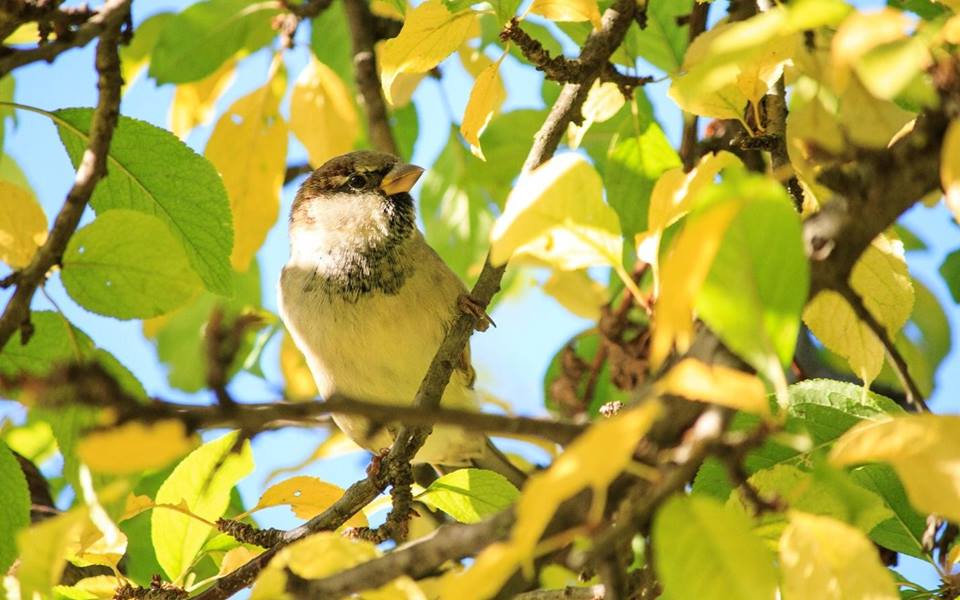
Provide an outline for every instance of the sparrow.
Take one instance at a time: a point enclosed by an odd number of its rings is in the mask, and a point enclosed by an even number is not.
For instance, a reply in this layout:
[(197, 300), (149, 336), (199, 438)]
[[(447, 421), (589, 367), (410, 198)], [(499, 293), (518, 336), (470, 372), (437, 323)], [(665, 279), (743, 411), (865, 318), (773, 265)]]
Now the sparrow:
[[(296, 193), (289, 220), (290, 257), (281, 274), (278, 289), (280, 315), (296, 346), (302, 351), (322, 397), (337, 394), (387, 404), (410, 404), (451, 322), (469, 297), (463, 283), (430, 246), (416, 226), (414, 204), (409, 192), (425, 170), (384, 152), (356, 151), (331, 159), (311, 173)], [(442, 472), (448, 467), (474, 466), (497, 471), (519, 487), (526, 477), (483, 434), (439, 424), (413, 459), (417, 463), (430, 463)], [(359, 445), (375, 453), (392, 445), (398, 424), (375, 423), (362, 416), (334, 414), (335, 424)], [(443, 407), (479, 410), (468, 345), (442, 396)]]

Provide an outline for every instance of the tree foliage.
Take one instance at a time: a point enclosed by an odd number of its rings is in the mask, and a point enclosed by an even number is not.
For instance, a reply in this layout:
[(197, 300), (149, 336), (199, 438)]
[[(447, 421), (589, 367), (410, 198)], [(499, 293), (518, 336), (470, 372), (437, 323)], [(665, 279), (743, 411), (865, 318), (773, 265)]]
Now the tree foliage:
[[(77, 175), (57, 214), (46, 214), (12, 156), (0, 155), (0, 259), (6, 268), (0, 331), (0, 388), (16, 416), (0, 427), (0, 585), (8, 598), (223, 599), (249, 587), (252, 598), (493, 598), (538, 591), (538, 598), (856, 599), (957, 598), (960, 418), (931, 413), (924, 399), (938, 391), (934, 375), (951, 347), (945, 308), (909, 271), (904, 252), (923, 243), (897, 221), (915, 203), (942, 203), (960, 220), (960, 4), (955, 0), (899, 0), (869, 11), (842, 0), (732, 1), (725, 7), (696, 0), (423, 0), (200, 1), (134, 21), (131, 0), (109, 0), (94, 8), (21, 0), (0, 8), (0, 131), (27, 110), (53, 123)], [(413, 93), (428, 80), (461, 72), (473, 80), (463, 113), (419, 191), (424, 236), (483, 304), (537, 287), (592, 325), (555, 351), (544, 377), (545, 419), (451, 410), (437, 404), (477, 320), (458, 314), (410, 407), (387, 407), (337, 395), (319, 400), (304, 360), (264, 303), (257, 255), (280, 216), (281, 192), (332, 156), (370, 146), (409, 159), (422, 130)], [(412, 483), (409, 461), (436, 423), (518, 436), (550, 454), (544, 465), (514, 457), (530, 476), (521, 490), (494, 472), (466, 468)], [(88, 312), (141, 323), (174, 389), (206, 392), (209, 404), (183, 404), (159, 397), (56, 305), (38, 299), (56, 277), (71, 300)], [(98, 95), (95, 106), (44, 108), (15, 100), (18, 70), (93, 42)], [(348, 489), (301, 472), (309, 463), (355, 449), (326, 419), (330, 412), (358, 414), (398, 427), (397, 443)], [(252, 503), (236, 491), (257, 460), (250, 438), (286, 426), (330, 431), (306, 463), (289, 468)], [(173, 88), (167, 128), (122, 115), (120, 96), (139, 77)], [(254, 404), (232, 383), (239, 372), (263, 378), (264, 345), (279, 337), (282, 399)], [(257, 55), (272, 57), (251, 91), (226, 107), (217, 102)], [(898, 554), (921, 559), (941, 579), (929, 590), (896, 572)], [(287, 531), (264, 527), (258, 511), (286, 505), (303, 524)], [(960, 297), (959, 249), (938, 270), (955, 301)], [(507, 109), (516, 85), (539, 92), (545, 108)], [(654, 106), (683, 113), (679, 143), (673, 145)], [(201, 152), (182, 140), (207, 123), (213, 131)], [(287, 160), (292, 138), (306, 148), (307, 164)]]

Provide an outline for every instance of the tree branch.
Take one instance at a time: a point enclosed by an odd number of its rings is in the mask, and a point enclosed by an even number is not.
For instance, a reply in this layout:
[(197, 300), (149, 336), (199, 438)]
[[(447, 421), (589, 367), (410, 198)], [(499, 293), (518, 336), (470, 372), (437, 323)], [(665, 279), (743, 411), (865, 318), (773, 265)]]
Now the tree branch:
[[(33, 48), (23, 49), (14, 49), (2, 46), (3, 53), (0, 57), (0, 77), (4, 76), (12, 70), (20, 66), (43, 60), (50, 62), (63, 52), (72, 48), (83, 46), (105, 31), (119, 26), (128, 17), (130, 0), (107, 0), (101, 9), (87, 19), (85, 23), (73, 31), (66, 32), (55, 41), (41, 44)], [(119, 30), (115, 43), (119, 43)]]
[(368, 130), (372, 144), (377, 150), (397, 155), (398, 148), (389, 123), (389, 115), (382, 91), (382, 85), (379, 78), (374, 47), (375, 22), (371, 14), (366, 0), (343, 0), (351, 35), (354, 65), (357, 86), (361, 93), (368, 121)]
[[(10, 278), (17, 287), (0, 317), (0, 349), (4, 348), (13, 332), (29, 322), (29, 309), (34, 292), (43, 282), (49, 269), (60, 262), (67, 243), (75, 230), (97, 183), (106, 173), (107, 152), (118, 120), (122, 81), (118, 51), (121, 27), (128, 14), (130, 0), (109, 0), (102, 10), (77, 32), (77, 36), (86, 36), (87, 41), (97, 34), (102, 32), (96, 51), (95, 64), (98, 75), (99, 100), (92, 118), (89, 141), (76, 173), (74, 182), (44, 244), (39, 248), (29, 264)], [(0, 59), (0, 77), (13, 66), (26, 63), (13, 61), (9, 56)], [(60, 41), (41, 46), (38, 51), (57, 45)], [(25, 329), (24, 341), (29, 337), (29, 329)], [(59, 52), (53, 52), (48, 58), (56, 56)]]
[[(690, 171), (696, 163), (698, 157), (697, 149), (699, 116), (695, 114), (683, 112), (683, 128), (679, 153), (684, 166), (684, 171)], [(692, 43), (696, 38), (705, 31), (710, 3), (695, 2), (689, 18), (688, 44)]]

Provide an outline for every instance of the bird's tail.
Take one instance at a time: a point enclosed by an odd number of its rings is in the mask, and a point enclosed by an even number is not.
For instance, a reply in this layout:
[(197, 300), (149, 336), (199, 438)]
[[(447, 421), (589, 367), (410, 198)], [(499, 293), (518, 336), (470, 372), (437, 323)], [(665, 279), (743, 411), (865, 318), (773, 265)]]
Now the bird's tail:
[(519, 489), (523, 486), (528, 476), (511, 462), (492, 442), (489, 438), (486, 438), (486, 445), (484, 453), (479, 457), (472, 459), (474, 467), (490, 470), (498, 473), (502, 475), (515, 486)]

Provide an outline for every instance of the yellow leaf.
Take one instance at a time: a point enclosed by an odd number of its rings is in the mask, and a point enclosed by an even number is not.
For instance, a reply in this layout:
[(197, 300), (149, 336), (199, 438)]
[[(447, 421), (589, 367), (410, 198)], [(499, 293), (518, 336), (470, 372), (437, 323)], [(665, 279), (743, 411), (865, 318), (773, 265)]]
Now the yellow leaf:
[(830, 517), (790, 511), (789, 522), (780, 539), (779, 550), (783, 580), (782, 595), (789, 599), (815, 598), (823, 600), (896, 600), (900, 598), (890, 572), (881, 563), (875, 546), (860, 530)]
[(844, 91), (850, 79), (851, 70), (856, 61), (870, 50), (880, 45), (904, 38), (911, 23), (911, 19), (901, 11), (891, 8), (884, 8), (877, 11), (854, 11), (840, 25), (831, 42), (831, 50), (833, 82), (835, 89), (839, 92)]
[(144, 495), (139, 495), (131, 493), (127, 498), (123, 515), (120, 518), (121, 521), (131, 518), (141, 513), (154, 507), (154, 503), (152, 499)]
[(956, 14), (945, 23), (938, 34), (938, 38), (945, 42), (953, 44), (960, 44), (960, 14)]
[(578, 148), (586, 133), (593, 124), (607, 121), (618, 113), (625, 103), (625, 99), (616, 84), (609, 82), (601, 83), (599, 79), (595, 80), (581, 109), (583, 120), (582, 124), (578, 125), (571, 122), (568, 127), (567, 138), (568, 146), (574, 149)]
[(188, 435), (182, 422), (178, 420), (164, 420), (146, 424), (138, 421), (133, 421), (108, 429), (91, 433), (81, 439), (77, 448), (77, 452), (82, 461), (89, 466), (92, 471), (119, 474), (132, 474), (164, 466), (191, 451), (195, 446), (193, 439)]
[(673, 344), (682, 353), (688, 348), (693, 334), (693, 310), (696, 297), (708, 274), (714, 258), (720, 247), (727, 228), (740, 209), (740, 204), (735, 202), (724, 202), (704, 211), (688, 221), (672, 246), (660, 273), (660, 288), (655, 307), (656, 319), (654, 323), (650, 357), (651, 363), (655, 368), (659, 367), (668, 355)]
[(601, 307), (606, 301), (606, 289), (582, 270), (576, 271), (554, 271), (551, 276), (543, 285), (543, 291), (553, 297), (565, 308), (575, 315), (594, 321), (599, 320)]
[(944, 199), (947, 206), (951, 211), (955, 219), (960, 223), (960, 120), (954, 120), (948, 127), (943, 143), (940, 169), (941, 183), (944, 190)]
[(534, 0), (528, 11), (554, 21), (563, 22), (569, 22), (590, 21), (596, 30), (601, 27), (601, 16), (597, 0)]
[(47, 597), (47, 592), (59, 582), (65, 566), (70, 546), (75, 545), (88, 517), (88, 509), (82, 506), (32, 525), (17, 534), (17, 546), (20, 563), (17, 568), (16, 575), (20, 588), (21, 598), (34, 598), (35, 591), (41, 597)]
[(458, 56), (464, 69), (475, 79), (479, 77), (481, 73), (495, 62), (489, 58), (483, 53), (482, 49), (472, 48), (465, 44), (458, 49)]
[(313, 399), (319, 394), (311, 372), (302, 353), (296, 346), (289, 334), (285, 332), (282, 338), (279, 356), (281, 372), (286, 383), (285, 396), (288, 400), (301, 401)]
[(508, 541), (494, 544), (483, 550), (477, 557), (472, 567), (463, 572), (447, 576), (443, 584), (443, 598), (486, 598), (494, 595), (522, 561), (532, 561), (536, 546), (552, 516), (561, 503), (588, 486), (594, 490), (594, 503), (586, 519), (588, 523), (600, 518), (607, 485), (630, 463), (638, 440), (644, 436), (660, 413), (660, 404), (649, 400), (608, 420), (598, 421), (572, 443), (560, 457), (545, 471), (532, 475), (524, 487), (516, 506), (516, 519)]
[(777, 81), (783, 74), (785, 65), (789, 63), (795, 53), (800, 42), (800, 34), (796, 33), (788, 35), (776, 37), (765, 45), (761, 53), (742, 65), (736, 79), (736, 86), (753, 105), (757, 106), (763, 96), (769, 92)]
[(721, 151), (715, 154), (708, 154), (700, 159), (699, 163), (687, 174), (680, 168), (672, 169), (664, 173), (656, 183), (652, 192), (648, 212), (648, 226), (650, 231), (663, 230), (686, 214), (690, 210), (697, 198), (698, 193), (704, 188), (712, 184), (719, 173), (726, 168), (744, 165), (736, 155), (726, 151)]
[(356, 109), (347, 86), (333, 70), (311, 56), (310, 62), (300, 75), (294, 85), (290, 102), (290, 127), (295, 136), (303, 143), (307, 150), (310, 164), (318, 167), (329, 159), (352, 150), (359, 130), (359, 123)]
[(184, 140), (193, 128), (208, 123), (213, 117), (215, 104), (220, 96), (234, 80), (236, 61), (230, 60), (222, 65), (212, 74), (201, 80), (176, 86), (170, 109), (169, 120), (171, 132)]
[(499, 66), (506, 54), (505, 52), (499, 60), (485, 68), (477, 77), (473, 87), (465, 110), (460, 128), (461, 134), (470, 145), (472, 153), (482, 160), (486, 160), (481, 149), (479, 138), (495, 113), (499, 111), (506, 97), (506, 92), (499, 74)]
[[(913, 307), (914, 293), (904, 257), (903, 244), (880, 235), (866, 250), (855, 265), (850, 278), (851, 287), (864, 299), (866, 309), (887, 329), (892, 340), (908, 319)], [(808, 304), (803, 314), (803, 319), (815, 336), (831, 350), (847, 359), (853, 372), (867, 385), (875, 379), (883, 366), (884, 352), (882, 344), (869, 327), (858, 319), (853, 310), (840, 295), (832, 291), (822, 291)]]
[[(272, 486), (263, 493), (254, 510), (258, 510), (270, 507), (289, 504), (293, 513), (298, 517), (304, 519), (309, 519), (321, 513), (342, 497), (344, 489), (311, 476), (298, 476), (286, 480)], [(357, 527), (367, 527), (367, 521), (362, 513), (357, 513), (346, 522), (346, 526)]]
[(854, 144), (869, 148), (885, 148), (892, 138), (916, 115), (899, 107), (893, 101), (878, 99), (870, 94), (858, 78), (852, 78), (839, 99), (837, 115), (839, 123)]
[(280, 194), (286, 166), (287, 127), (279, 112), (279, 105), (286, 88), (286, 77), (282, 64), (275, 58), (267, 84), (235, 102), (219, 119), (207, 145), (205, 155), (221, 173), (231, 204), (234, 226), (234, 244), (231, 259), (233, 267), (239, 271), (247, 271), (250, 262), (278, 217)]
[(401, 30), (398, 36), (385, 42), (380, 55), (382, 83), (386, 99), (393, 104), (393, 88), (396, 77), (402, 73), (425, 73), (434, 67), (454, 51), (475, 31), (478, 16), (472, 10), (467, 9), (451, 14), (440, 0), (428, 0), (415, 8), (408, 10)]
[(662, 394), (671, 394), (684, 397), (692, 400), (709, 402), (762, 415), (769, 415), (770, 407), (763, 383), (754, 375), (719, 365), (708, 365), (692, 358), (683, 360), (669, 371), (657, 384), (657, 391)]
[(960, 521), (960, 417), (925, 414), (903, 416), (881, 422), (864, 422), (850, 429), (836, 442), (829, 458), (834, 465), (842, 466), (874, 461), (885, 461), (894, 468), (906, 489), (911, 504), (921, 511), (936, 514), (955, 522)]
[(252, 549), (245, 546), (239, 546), (228, 551), (224, 556), (221, 562), (217, 577), (220, 577), (229, 574), (264, 552), (263, 548), (256, 548)]
[(21, 25), (3, 40), (4, 45), (18, 45), (37, 44), (39, 40), (39, 30), (36, 22), (30, 22)]
[(32, 193), (11, 182), (0, 181), (0, 260), (15, 269), (22, 268), (28, 264), (39, 247), (47, 240), (47, 222), (45, 214)]
[[(71, 598), (82, 597), (91, 600), (111, 600), (115, 597), (117, 589), (125, 580), (113, 575), (97, 575), (99, 576), (87, 577), (70, 586), (60, 585), (53, 587), (54, 591), (58, 593), (57, 598)], [(78, 596), (69, 592), (80, 592), (83, 596)]]
[(522, 174), (507, 200), (504, 212), (495, 222), (491, 232), (491, 259), (494, 264), (502, 264), (513, 258), (519, 262), (529, 258), (536, 264), (545, 263), (562, 270), (574, 270), (597, 265), (620, 265), (622, 251), (622, 240), (618, 218), (613, 209), (603, 202), (602, 183), (596, 170), (580, 155), (568, 153), (556, 156), (531, 172)]
[[(79, 472), (79, 482), (83, 501), (88, 508), (89, 519), (85, 522), (78, 539), (68, 548), (73, 555), (71, 561), (80, 566), (84, 566), (96, 564), (108, 566), (115, 571), (127, 548), (127, 537), (110, 517), (101, 504), (94, 487), (90, 469), (85, 465), (81, 465)], [(103, 495), (108, 500), (121, 497), (129, 491), (129, 484), (121, 479), (103, 490)]]

